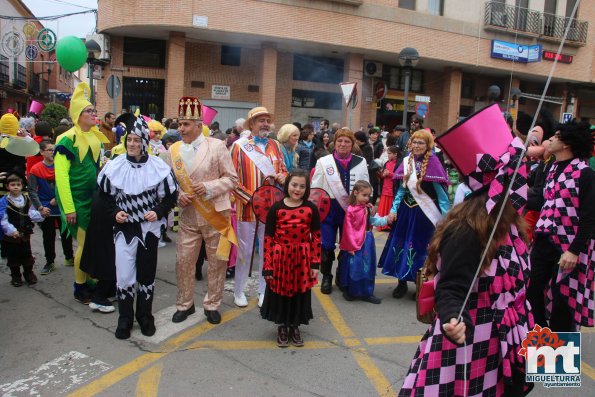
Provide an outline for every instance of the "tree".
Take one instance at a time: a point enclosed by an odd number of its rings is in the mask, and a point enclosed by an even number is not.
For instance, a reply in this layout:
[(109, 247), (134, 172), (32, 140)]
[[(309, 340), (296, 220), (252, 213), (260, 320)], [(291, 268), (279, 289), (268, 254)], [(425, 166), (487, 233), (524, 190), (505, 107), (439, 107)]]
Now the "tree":
[(41, 112), (40, 119), (49, 122), (53, 129), (54, 128), (58, 127), (60, 120), (65, 119), (63, 118), (68, 118), (68, 113), (67, 109), (63, 105), (56, 103), (50, 103), (45, 106), (43, 111)]

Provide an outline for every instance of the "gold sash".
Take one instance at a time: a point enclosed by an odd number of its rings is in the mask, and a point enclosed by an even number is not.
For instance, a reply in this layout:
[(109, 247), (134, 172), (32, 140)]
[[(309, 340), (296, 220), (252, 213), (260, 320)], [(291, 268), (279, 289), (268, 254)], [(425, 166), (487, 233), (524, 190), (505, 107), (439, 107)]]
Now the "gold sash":
[[(195, 197), (192, 201), (193, 206), (207, 221), (214, 228), (221, 234), (216, 254), (217, 259), (227, 261), (231, 250), (231, 244), (238, 246), (237, 238), (229, 219), (225, 217), (220, 213), (216, 211), (214, 205), (208, 201)], [(172, 163), (174, 172), (179, 184), (184, 192), (193, 192), (191, 181), (179, 152), (182, 141), (174, 143), (171, 147)]]

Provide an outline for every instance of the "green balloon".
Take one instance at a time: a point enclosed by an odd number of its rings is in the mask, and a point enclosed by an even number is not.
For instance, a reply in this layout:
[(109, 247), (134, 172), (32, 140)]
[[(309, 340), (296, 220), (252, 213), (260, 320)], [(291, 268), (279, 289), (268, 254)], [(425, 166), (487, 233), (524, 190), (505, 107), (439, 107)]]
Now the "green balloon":
[(87, 50), (85, 44), (80, 38), (73, 36), (66, 36), (59, 40), (56, 47), (56, 57), (59, 64), (67, 71), (72, 72), (79, 70), (85, 63), (87, 59)]

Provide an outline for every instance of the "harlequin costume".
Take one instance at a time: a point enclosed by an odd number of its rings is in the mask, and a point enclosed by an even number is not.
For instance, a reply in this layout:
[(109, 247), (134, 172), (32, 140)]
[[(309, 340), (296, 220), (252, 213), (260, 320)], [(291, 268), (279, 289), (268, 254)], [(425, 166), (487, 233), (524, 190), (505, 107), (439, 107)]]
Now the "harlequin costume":
[(311, 288), (318, 283), (315, 278), (310, 278), (310, 269), (319, 269), (321, 256), (320, 219), (318, 208), (308, 200), (296, 207), (290, 207), (282, 200), (272, 205), (267, 215), (265, 228), (263, 276), (272, 276), (268, 281), (261, 311), (261, 317), (279, 325), (294, 329), (303, 324), (308, 324), (313, 317), (311, 305)]
[[(350, 153), (346, 158), (340, 158), (335, 152), (319, 159), (316, 163), (311, 185), (312, 188), (321, 188), (328, 192), (331, 198), (331, 209), (328, 215), (321, 224), (322, 246), (321, 271), (323, 278), (321, 285), (321, 292), (329, 295), (332, 291), (332, 265), (335, 259), (335, 247), (338, 230), (342, 235), (345, 213), (348, 206), (348, 197), (351, 192), (356, 181), (361, 180), (369, 181), (369, 176), (367, 164), (364, 158)], [(349, 131), (348, 137), (355, 143), (353, 133)], [(345, 132), (340, 131), (335, 135), (335, 139)], [(335, 283), (339, 282), (340, 277), (338, 275)]]
[[(480, 273), (475, 281), (473, 277), (481, 259), (482, 249), (478, 236), (466, 223), (445, 230), (440, 246), (435, 281), (435, 301), (436, 317), (423, 337), (411, 363), (399, 396), (427, 395), (488, 396), (524, 395), (531, 390), (532, 385), (525, 383), (525, 358), (520, 355), (522, 344), (533, 324), (530, 306), (525, 297), (530, 270), (528, 248), (513, 224), (488, 268)], [(469, 198), (489, 190), (486, 208), (489, 214), (504, 194), (503, 189), (506, 179), (510, 178), (523, 154), (524, 144), (517, 138), (513, 139), (497, 105), (492, 105), (456, 125), (436, 140), (463, 176), (473, 192)], [(462, 306), (465, 294), (471, 288), (471, 293), (462, 315), (466, 328), (466, 345), (459, 345), (450, 340), (443, 331), (442, 325), (452, 318), (457, 318)], [(526, 198), (526, 170), (522, 166), (508, 198), (517, 211), (522, 211)]]
[[(190, 205), (180, 209), (179, 222), (176, 251), (176, 277), (178, 291), (176, 301), (177, 310), (172, 317), (172, 322), (180, 322), (186, 320), (187, 316), (195, 312), (194, 296), (196, 265), (202, 243), (204, 242), (208, 259), (207, 290), (202, 303), (208, 321), (212, 323), (220, 322), (219, 308), (222, 302), (227, 265), (232, 245), (237, 245), (237, 239), (230, 222), (230, 214), (231, 204), (229, 198), (230, 191), (237, 183), (237, 177), (228, 151), (223, 142), (214, 138), (206, 137), (200, 133), (192, 143), (176, 142), (169, 148), (167, 159), (179, 183), (181, 192), (194, 195), (193, 186), (203, 182), (207, 193), (201, 197), (195, 196)], [(196, 97), (184, 97), (179, 100), (178, 117), (183, 120), (192, 120), (200, 125), (202, 121), (202, 105)]]
[[(97, 188), (96, 180), (98, 171), (101, 148), (103, 143), (109, 143), (108, 139), (102, 134), (96, 126), (92, 126), (88, 131), (83, 131), (78, 124), (79, 117), (85, 108), (92, 105), (88, 98), (91, 91), (87, 83), (81, 82), (74, 90), (70, 104), (69, 113), (74, 126), (56, 139), (55, 154), (56, 198), (61, 213), (62, 225), (79, 243), (74, 257), (75, 278), (75, 298), (86, 304), (90, 300), (84, 286), (88, 275), (79, 269), (90, 213), (93, 195)], [(70, 225), (66, 220), (66, 214), (76, 213), (76, 223)]]
[[(152, 303), (154, 295), (157, 260), (157, 248), (162, 228), (166, 222), (166, 214), (173, 206), (176, 200), (177, 184), (169, 166), (159, 158), (148, 155), (149, 130), (146, 121), (129, 113), (124, 121), (127, 126), (128, 134), (140, 137), (142, 145), (140, 160), (128, 155), (121, 155), (106, 164), (96, 179), (103, 197), (108, 203), (107, 216), (113, 219), (119, 211), (124, 211), (128, 216), (124, 222), (114, 224), (113, 235), (115, 247), (115, 257), (119, 318), (115, 336), (121, 340), (129, 337), (135, 315), (144, 335), (151, 336), (156, 332), (152, 312)], [(145, 220), (145, 215), (151, 211), (156, 212), (157, 220), (152, 222)], [(133, 306), (136, 295), (136, 314)]]
[[(231, 158), (239, 180), (239, 187), (233, 191), (238, 200), (236, 200), (238, 252), (235, 270), (235, 279), (234, 292), (235, 302), (243, 306), (247, 304), (244, 292), (248, 279), (253, 243), (256, 233), (256, 218), (250, 204), (249, 199), (257, 188), (263, 185), (267, 177), (287, 173), (280, 143), (272, 139), (252, 135), (241, 138), (234, 142), (231, 148)], [(250, 110), (247, 119), (244, 124), (244, 129), (249, 131), (251, 120), (263, 114), (273, 118), (266, 108), (258, 107)], [(265, 292), (266, 284), (261, 274), (259, 281), (258, 291), (260, 302)], [(264, 247), (264, 228), (259, 228), (257, 235), (259, 247)], [(262, 252), (258, 259), (258, 273), (262, 274), (263, 258)]]
[[(397, 214), (397, 221), (393, 224), (377, 266), (382, 267), (382, 273), (399, 279), (399, 285), (393, 293), (393, 297), (401, 297), (396, 293), (399, 289), (406, 292), (406, 282), (415, 280), (416, 272), (422, 267), (427, 255), (427, 247), (435, 229), (436, 224), (450, 208), (450, 204), (446, 189), (449, 180), (444, 169), (435, 154), (430, 153), (424, 175), (422, 171), (424, 158), (416, 156), (412, 153), (405, 157), (394, 174), (395, 182), (401, 184), (395, 196), (390, 213)], [(401, 185), (406, 174), (411, 174), (406, 186)], [(418, 177), (422, 177), (421, 187), (421, 194), (417, 189)], [(409, 170), (412, 163), (415, 170)]]
[[(376, 248), (374, 236), (372, 230), (373, 226), (384, 226), (388, 223), (386, 219), (377, 216), (371, 217), (369, 206), (361, 204), (349, 205), (346, 213), (339, 247), (341, 251), (338, 258), (340, 282), (345, 298), (361, 298), (372, 303), (380, 303), (380, 300), (373, 295), (375, 285), (376, 267)], [(354, 252), (353, 256), (348, 252)]]

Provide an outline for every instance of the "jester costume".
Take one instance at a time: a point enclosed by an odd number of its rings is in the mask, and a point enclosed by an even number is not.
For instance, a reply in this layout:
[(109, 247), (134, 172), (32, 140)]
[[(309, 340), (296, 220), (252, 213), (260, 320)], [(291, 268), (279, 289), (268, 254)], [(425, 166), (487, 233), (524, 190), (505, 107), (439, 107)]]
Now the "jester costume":
[[(96, 181), (102, 144), (110, 142), (99, 130), (96, 126), (92, 126), (88, 131), (83, 131), (78, 123), (80, 115), (87, 107), (92, 106), (88, 99), (90, 88), (87, 83), (81, 82), (76, 88), (72, 96), (69, 113), (74, 125), (71, 129), (59, 136), (56, 141), (55, 152), (56, 199), (60, 210), (63, 228), (67, 228), (69, 232), (78, 242), (74, 263), (75, 267), (75, 294), (75, 298), (85, 303), (89, 302), (89, 292), (81, 294), (88, 275), (80, 270), (80, 265), (86, 232), (89, 221), (93, 194), (96, 190)], [(66, 215), (76, 213), (76, 223), (70, 223), (66, 222)]]

